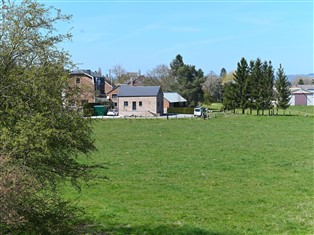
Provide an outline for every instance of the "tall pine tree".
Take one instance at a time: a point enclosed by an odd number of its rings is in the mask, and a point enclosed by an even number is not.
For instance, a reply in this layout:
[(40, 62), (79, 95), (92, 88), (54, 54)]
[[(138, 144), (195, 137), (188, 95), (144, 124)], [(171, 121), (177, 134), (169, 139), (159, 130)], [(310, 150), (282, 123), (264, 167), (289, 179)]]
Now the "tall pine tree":
[(272, 101), (274, 100), (274, 81), (275, 79), (273, 66), (271, 61), (269, 61), (266, 73), (266, 93), (266, 97), (265, 104), (266, 102), (266, 107), (269, 111), (269, 115), (270, 113), (270, 111), (273, 107)]
[(236, 102), (235, 91), (235, 84), (233, 82), (229, 82), (224, 84), (223, 104), (223, 109), (228, 110), (234, 110), (238, 107)]
[(242, 58), (238, 65), (234, 75), (235, 97), (235, 101), (237, 105), (237, 107), (242, 109), (242, 114), (244, 114), (246, 107), (247, 109), (247, 104), (249, 93), (247, 84), (249, 77), (249, 68), (247, 62), (245, 58)]
[(276, 101), (277, 107), (285, 110), (286, 109), (290, 106), (289, 103), (290, 99), (290, 95), (289, 84), (287, 77), (285, 74), (281, 64), (276, 74), (277, 76), (275, 83), (276, 93)]
[(272, 104), (273, 94), (274, 74), (271, 62), (267, 63), (267, 61), (264, 61), (261, 67), (261, 71), (262, 75), (258, 83), (258, 103), (259, 108), (262, 110), (262, 114), (264, 114), (264, 110), (270, 109)]
[(254, 63), (254, 65), (252, 69), (251, 79), (253, 80), (252, 83), (251, 89), (252, 97), (253, 109), (254, 107), (257, 111), (257, 115), (258, 114), (262, 107), (263, 100), (262, 95), (264, 82), (263, 84), (263, 80), (262, 63), (259, 57), (257, 59)]

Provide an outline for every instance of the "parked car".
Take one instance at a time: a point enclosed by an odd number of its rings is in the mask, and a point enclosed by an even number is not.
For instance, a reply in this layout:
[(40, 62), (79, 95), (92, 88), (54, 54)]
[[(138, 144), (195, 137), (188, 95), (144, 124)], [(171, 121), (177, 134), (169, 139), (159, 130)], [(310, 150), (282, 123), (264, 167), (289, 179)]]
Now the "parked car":
[(194, 117), (202, 117), (204, 113), (204, 108), (200, 107), (195, 107), (194, 110)]
[(117, 109), (109, 109), (107, 113), (107, 116), (117, 116), (118, 114), (118, 113)]

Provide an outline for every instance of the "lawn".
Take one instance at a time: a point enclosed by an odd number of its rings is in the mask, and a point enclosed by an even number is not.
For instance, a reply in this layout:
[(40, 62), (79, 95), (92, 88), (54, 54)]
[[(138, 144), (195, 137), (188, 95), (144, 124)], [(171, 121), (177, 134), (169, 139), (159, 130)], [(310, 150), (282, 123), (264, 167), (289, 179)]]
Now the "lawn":
[(66, 197), (73, 200), (79, 197), (79, 205), (85, 208), (88, 215), (93, 217), (99, 225), (95, 231), (113, 234), (313, 234), (313, 194), (314, 117), (308, 115), (294, 116), (281, 116), (229, 115), (216, 117), (208, 120), (198, 119), (151, 120), (117, 119), (95, 120), (95, 137), (98, 150), (90, 156), (88, 163), (108, 162), (108, 168), (97, 172), (109, 177), (108, 181), (95, 180), (88, 185), (83, 186), (81, 193), (77, 193), (68, 187)]

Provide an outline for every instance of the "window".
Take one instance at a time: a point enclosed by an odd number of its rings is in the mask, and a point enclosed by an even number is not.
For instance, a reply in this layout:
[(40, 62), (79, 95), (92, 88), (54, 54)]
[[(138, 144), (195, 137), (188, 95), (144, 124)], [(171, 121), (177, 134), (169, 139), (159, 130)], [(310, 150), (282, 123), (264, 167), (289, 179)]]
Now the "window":
[(128, 105), (128, 101), (124, 101), (124, 106), (127, 107)]
[(112, 98), (115, 99), (113, 98), (117, 98), (117, 94), (112, 94)]
[(139, 106), (142, 107), (142, 101), (139, 101)]
[(112, 103), (114, 104), (114, 107), (117, 107), (117, 102)]
[(77, 77), (79, 78), (76, 78), (76, 83), (79, 84), (81, 83), (81, 78)]

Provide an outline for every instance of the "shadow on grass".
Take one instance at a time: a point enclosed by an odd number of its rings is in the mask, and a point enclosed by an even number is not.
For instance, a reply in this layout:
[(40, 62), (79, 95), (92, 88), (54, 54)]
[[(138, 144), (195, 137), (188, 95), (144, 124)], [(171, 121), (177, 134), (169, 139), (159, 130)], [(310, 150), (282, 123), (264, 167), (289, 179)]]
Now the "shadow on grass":
[(154, 226), (150, 227), (149, 225), (137, 226), (116, 225), (116, 226), (107, 227), (102, 229), (98, 227), (98, 228), (92, 231), (89, 231), (89, 234), (106, 235), (139, 235), (143, 234), (150, 235), (227, 235), (232, 233), (223, 233), (212, 231), (210, 231), (198, 228), (186, 226), (172, 225), (166, 225)]

